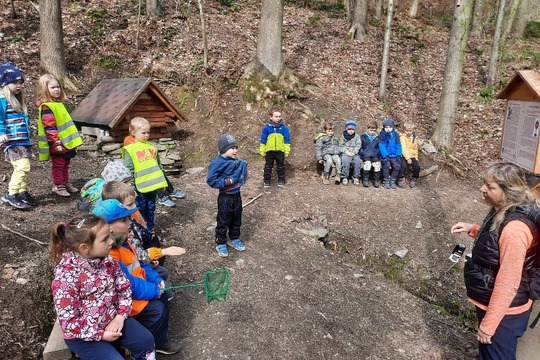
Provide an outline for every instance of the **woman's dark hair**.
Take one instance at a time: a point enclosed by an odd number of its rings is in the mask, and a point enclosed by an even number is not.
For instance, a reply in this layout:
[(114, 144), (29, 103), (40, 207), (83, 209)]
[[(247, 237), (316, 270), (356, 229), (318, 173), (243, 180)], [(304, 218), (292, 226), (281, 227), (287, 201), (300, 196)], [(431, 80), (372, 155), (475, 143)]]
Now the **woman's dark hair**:
[(87, 214), (72, 218), (68, 223), (59, 222), (53, 225), (51, 229), (51, 234), (49, 246), (49, 252), (53, 265), (56, 266), (62, 258), (62, 254), (67, 251), (76, 251), (77, 247), (82, 244), (86, 244), (92, 246), (95, 240), (97, 232), (99, 231), (100, 225), (104, 225), (107, 223), (103, 219), (92, 214)]

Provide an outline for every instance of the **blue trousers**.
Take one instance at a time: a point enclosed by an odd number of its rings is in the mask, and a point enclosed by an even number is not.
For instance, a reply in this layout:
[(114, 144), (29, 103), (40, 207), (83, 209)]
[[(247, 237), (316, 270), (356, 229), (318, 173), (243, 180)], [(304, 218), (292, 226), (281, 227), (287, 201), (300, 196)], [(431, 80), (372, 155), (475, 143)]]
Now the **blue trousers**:
[(401, 157), (396, 157), (394, 158), (387, 158), (382, 160), (383, 172), (383, 176), (385, 179), (390, 177), (394, 179), (396, 179), (398, 176), (400, 172), (401, 166)]
[(164, 345), (168, 340), (168, 333), (169, 313), (167, 297), (163, 294), (161, 298), (156, 300), (151, 300), (141, 312), (133, 317), (149, 331), (150, 331), (154, 338), (156, 346)]
[(362, 165), (362, 162), (359, 155), (357, 154), (353, 156), (352, 157), (345, 154), (341, 155), (342, 162), (342, 166), (341, 177), (348, 180), (350, 171), (351, 163), (353, 166), (353, 178), (355, 179), (359, 179), (360, 177), (360, 173)]
[[(217, 245), (226, 244), (228, 239), (232, 240), (239, 239), (241, 234), (242, 212), (242, 201), (240, 193), (229, 194), (225, 193), (219, 193), (217, 203), (218, 208), (217, 219), (217, 225), (215, 231), (216, 237), (215, 241)], [(227, 237), (227, 231), (228, 233), (228, 238)]]
[(130, 316), (125, 320), (122, 331), (122, 335), (116, 342), (98, 341), (86, 341), (79, 339), (69, 339), (65, 341), (70, 350), (76, 353), (83, 360), (124, 360), (124, 357), (116, 350), (115, 345), (120, 345), (130, 350), (135, 360), (155, 359), (155, 351), (154, 338), (149, 330)]
[(147, 227), (150, 231), (154, 230), (155, 223), (154, 223), (156, 204), (157, 190), (147, 193), (138, 193), (137, 198), (136, 196), (135, 202), (141, 214), (147, 223)]
[[(516, 358), (517, 344), (518, 338), (522, 336), (526, 330), (529, 321), (530, 311), (527, 311), (518, 315), (508, 315), (504, 316), (496, 330), (495, 334), (491, 338), (492, 344), (485, 344), (479, 343), (479, 348), (480, 360), (515, 360)], [(477, 307), (476, 307), (478, 322), (480, 324), (486, 313), (485, 311)]]

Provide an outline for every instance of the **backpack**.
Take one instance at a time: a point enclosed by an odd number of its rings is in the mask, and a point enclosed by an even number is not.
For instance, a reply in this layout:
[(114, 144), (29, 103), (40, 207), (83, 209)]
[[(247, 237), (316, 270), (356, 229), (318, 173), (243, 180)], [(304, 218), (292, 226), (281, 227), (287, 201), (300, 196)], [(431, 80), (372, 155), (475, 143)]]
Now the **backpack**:
[(80, 193), (81, 195), (77, 203), (77, 209), (80, 211), (88, 211), (91, 207), (96, 205), (100, 201), (103, 188), (105, 184), (104, 180), (100, 178), (95, 178), (88, 181), (82, 188)]
[(324, 132), (320, 132), (318, 133), (314, 136), (313, 143), (316, 143), (317, 140), (326, 135), (326, 133)]

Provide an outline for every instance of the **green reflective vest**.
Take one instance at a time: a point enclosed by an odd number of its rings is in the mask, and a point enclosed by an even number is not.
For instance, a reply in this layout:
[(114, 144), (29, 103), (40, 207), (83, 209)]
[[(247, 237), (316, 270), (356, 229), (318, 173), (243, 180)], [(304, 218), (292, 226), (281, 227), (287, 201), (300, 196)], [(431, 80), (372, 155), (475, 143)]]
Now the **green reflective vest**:
[(58, 137), (62, 144), (66, 149), (71, 150), (83, 144), (83, 142), (75, 125), (72, 120), (70, 115), (62, 102), (46, 102), (41, 104), (38, 110), (38, 137), (39, 159), (41, 161), (50, 160), (49, 144), (42, 120), (42, 106), (45, 105), (53, 112), (56, 123)]
[(134, 168), (134, 180), (137, 190), (141, 193), (147, 193), (167, 187), (167, 183), (163, 172), (157, 160), (158, 153), (156, 148), (147, 142), (135, 142), (122, 148), (122, 156), (125, 160), (126, 153), (132, 160)]

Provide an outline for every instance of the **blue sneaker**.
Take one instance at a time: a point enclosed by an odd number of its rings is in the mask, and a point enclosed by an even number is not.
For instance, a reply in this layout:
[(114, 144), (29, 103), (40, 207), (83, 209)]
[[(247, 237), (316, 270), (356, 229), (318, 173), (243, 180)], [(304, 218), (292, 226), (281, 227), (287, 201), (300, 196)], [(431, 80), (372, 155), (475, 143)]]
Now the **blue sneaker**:
[(227, 246), (226, 244), (216, 245), (216, 251), (217, 251), (219, 256), (224, 257), (228, 257), (229, 253), (228, 252)]
[(168, 207), (175, 207), (176, 205), (170, 198), (169, 196), (165, 196), (163, 197), (158, 199), (158, 204)]
[(233, 248), (238, 251), (244, 251), (245, 249), (245, 247), (243, 243), (238, 239), (235, 240), (226, 242), (228, 243), (226, 244), (230, 246)]
[(182, 199), (186, 197), (186, 194), (183, 192), (179, 190), (175, 190), (168, 196), (170, 197), (178, 199)]

